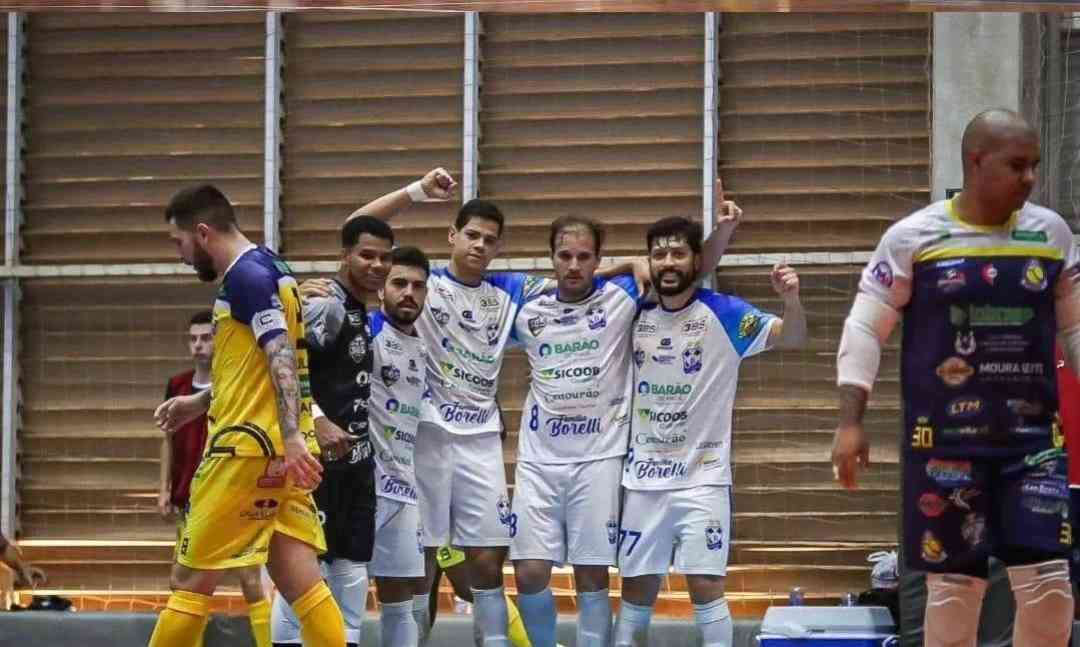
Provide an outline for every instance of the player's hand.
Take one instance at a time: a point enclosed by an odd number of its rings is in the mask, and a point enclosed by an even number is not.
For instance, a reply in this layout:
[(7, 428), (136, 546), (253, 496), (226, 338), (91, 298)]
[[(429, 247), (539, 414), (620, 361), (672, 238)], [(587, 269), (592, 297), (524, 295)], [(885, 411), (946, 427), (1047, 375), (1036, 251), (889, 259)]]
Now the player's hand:
[(725, 223), (729, 224), (732, 228), (737, 227), (741, 220), (742, 210), (734, 201), (726, 200), (721, 179), (718, 177), (714, 184), (714, 226), (718, 226)]
[(857, 475), (859, 470), (869, 467), (870, 463), (869, 455), (870, 445), (862, 425), (856, 424), (840, 425), (835, 432), (832, 453), (832, 460), (834, 476), (845, 489), (852, 490), (857, 489)]
[(200, 394), (178, 396), (168, 399), (156, 408), (154, 415), (155, 422), (160, 429), (167, 434), (172, 435), (182, 426), (206, 412), (206, 408)]
[(778, 263), (773, 266), (770, 277), (773, 289), (780, 296), (786, 298), (797, 298), (799, 293), (799, 278), (795, 270), (785, 263)]
[(420, 180), (422, 188), (429, 199), (445, 201), (452, 200), (458, 184), (450, 174), (444, 169), (439, 167), (430, 171)]
[(41, 568), (31, 565), (27, 565), (21, 569), (17, 574), (16, 582), (16, 586), (34, 588), (47, 582), (47, 578), (45, 573)]
[(284, 441), (285, 459), (284, 465), (287, 475), (291, 476), (295, 485), (303, 489), (314, 490), (322, 480), (322, 465), (311, 453), (308, 449), (304, 437), (300, 434), (296, 434)]
[(651, 275), (648, 258), (635, 258), (631, 263), (635, 282), (640, 295), (646, 295), (652, 290), (652, 284)]
[(329, 298), (332, 294), (332, 282), (330, 279), (316, 278), (314, 279), (308, 279), (299, 285), (299, 291), (302, 299), (305, 300), (315, 298)]
[(315, 420), (315, 430), (316, 438), (323, 455), (327, 461), (334, 461), (344, 457), (350, 452), (353, 444), (360, 439), (347, 433), (327, 418), (321, 417)]
[(157, 508), (162, 518), (167, 520), (174, 517), (178, 512), (177, 507), (172, 504), (170, 491), (160, 490), (157, 499)]

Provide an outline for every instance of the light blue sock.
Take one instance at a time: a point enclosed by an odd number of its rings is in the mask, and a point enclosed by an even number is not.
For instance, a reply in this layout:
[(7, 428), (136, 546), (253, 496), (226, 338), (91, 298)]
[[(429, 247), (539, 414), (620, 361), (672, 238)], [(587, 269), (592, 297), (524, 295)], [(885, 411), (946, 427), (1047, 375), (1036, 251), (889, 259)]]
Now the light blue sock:
[(556, 612), (555, 601), (550, 588), (545, 588), (541, 591), (533, 594), (519, 593), (517, 604), (532, 647), (556, 647)]
[(578, 647), (608, 647), (610, 643), (612, 620), (611, 604), (608, 589), (594, 592), (578, 592), (577, 597), (579, 612), (579, 618), (576, 643)]
[(430, 594), (414, 594), (413, 599), (413, 615), (418, 631), (418, 643), (421, 647), (427, 644), (428, 638), (430, 631), (430, 612), (429, 610)]
[(504, 588), (500, 586), (493, 589), (472, 589), (474, 622), (479, 628), (483, 637), (483, 647), (511, 647), (507, 634), (507, 607), (504, 595)]
[(703, 635), (703, 647), (733, 647), (733, 623), (726, 599), (722, 597), (709, 603), (694, 605), (694, 618)]
[(648, 643), (648, 631), (653, 611), (652, 607), (639, 606), (622, 600), (615, 631), (614, 647), (645, 647)]
[(380, 646), (385, 647), (417, 647), (418, 643), (417, 625), (413, 616), (413, 604), (412, 599), (396, 603), (381, 603), (381, 635)]

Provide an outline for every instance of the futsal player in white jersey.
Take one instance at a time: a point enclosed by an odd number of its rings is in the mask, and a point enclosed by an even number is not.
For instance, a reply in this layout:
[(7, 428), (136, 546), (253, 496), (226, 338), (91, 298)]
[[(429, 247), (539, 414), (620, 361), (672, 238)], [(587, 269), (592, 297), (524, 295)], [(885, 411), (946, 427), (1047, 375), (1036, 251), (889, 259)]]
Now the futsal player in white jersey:
[[(576, 644), (582, 647), (607, 647), (610, 642), (611, 619), (608, 568), (615, 565), (622, 466), (628, 440), (632, 396), (631, 327), (643, 299), (632, 275), (619, 274), (610, 279), (596, 278), (605, 231), (598, 223), (587, 218), (566, 215), (551, 223), (549, 241), (557, 284), (526, 303), (517, 316), (512, 339), (524, 346), (530, 365), (530, 386), (520, 424), (513, 510), (518, 524), (510, 546), (522, 617), (533, 647), (552, 647), (555, 643), (556, 607), (549, 585), (554, 564), (572, 563), (580, 613)], [(733, 203), (723, 199), (722, 184), (717, 183), (714, 233), (706, 243), (703, 267), (712, 269), (721, 256), (742, 211)]]
[(743, 359), (773, 347), (798, 348), (807, 342), (807, 326), (798, 291), (798, 277), (792, 268), (779, 264), (772, 269), (771, 283), (784, 302), (784, 319), (760, 311), (736, 297), (697, 287), (694, 280), (700, 271), (702, 240), (701, 227), (684, 218), (674, 217), (658, 221), (647, 232), (650, 270), (660, 303), (645, 305), (633, 329), (634, 396), (629, 447), (622, 482), (626, 489), (619, 538), (619, 566), (622, 577), (622, 601), (613, 644), (622, 647), (646, 645), (652, 610), (662, 577), (673, 563), (676, 571), (685, 574), (697, 624), (702, 631), (705, 647), (729, 647), (732, 643), (732, 622), (724, 595), (724, 582), (731, 536), (731, 422), (739, 365)]
[[(426, 374), (430, 397), (422, 405), (415, 456), (422, 527), (429, 576), (434, 574), (435, 549), (449, 543), (465, 548), (474, 603), (474, 620), (480, 629), (486, 647), (508, 647), (506, 602), (502, 585), (502, 566), (515, 522), (507, 495), (500, 434), (502, 427), (495, 397), (498, 377), (513, 318), (524, 299), (544, 287), (546, 280), (519, 273), (487, 273), (487, 267), (499, 251), (504, 218), (494, 203), (473, 199), (462, 206), (448, 234), (451, 251), (450, 266), (433, 271), (428, 280), (427, 305), (415, 326), (428, 351)], [(439, 191), (450, 192), (456, 184), (446, 172), (437, 168), (421, 180), (369, 203), (354, 213), (387, 219), (431, 195), (430, 178)]]
[(414, 464), (414, 451), (422, 397), (425, 390), (426, 351), (413, 326), (424, 306), (430, 269), (427, 257), (416, 247), (397, 247), (391, 253), (392, 264), (381, 292), (381, 309), (369, 314), (374, 359), (369, 410), (372, 437), (375, 447), (375, 482), (376, 504), (374, 551), (368, 570), (375, 579), (381, 612), (381, 647), (417, 647), (419, 638), (418, 626), (413, 614), (413, 595), (416, 588), (423, 585), (424, 555), (421, 537)]

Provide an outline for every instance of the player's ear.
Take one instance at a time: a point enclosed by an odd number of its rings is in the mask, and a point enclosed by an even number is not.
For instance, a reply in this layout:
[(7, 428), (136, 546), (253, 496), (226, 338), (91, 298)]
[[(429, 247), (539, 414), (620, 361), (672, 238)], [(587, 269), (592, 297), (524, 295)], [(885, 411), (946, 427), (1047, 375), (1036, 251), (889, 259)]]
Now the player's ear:
[(453, 247), (457, 230), (452, 224), (448, 231), (448, 242), (451, 247)]

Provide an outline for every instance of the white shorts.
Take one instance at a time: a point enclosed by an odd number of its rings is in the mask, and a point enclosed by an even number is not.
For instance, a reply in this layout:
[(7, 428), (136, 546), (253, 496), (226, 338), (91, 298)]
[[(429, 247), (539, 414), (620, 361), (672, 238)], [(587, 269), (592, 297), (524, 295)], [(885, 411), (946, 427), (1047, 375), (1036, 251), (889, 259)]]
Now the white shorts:
[(620, 532), (618, 564), (621, 576), (665, 575), (672, 564), (676, 572), (686, 575), (725, 575), (731, 540), (732, 503), (730, 486), (700, 486), (684, 489), (659, 491), (625, 490)]
[[(365, 615), (368, 592), (368, 580), (365, 563), (342, 559), (335, 559), (332, 565), (320, 560), (320, 569), (342, 613), (345, 628), (346, 642), (359, 644)], [(279, 592), (275, 592), (271, 618), (271, 632), (272, 642), (301, 645), (300, 624), (291, 606)]]
[(383, 497), (376, 497), (375, 534), (373, 556), (368, 568), (369, 574), (373, 577), (384, 577), (407, 578), (423, 577), (425, 566), (418, 507), (414, 505)]
[(440, 426), (429, 422), (420, 422), (418, 429), (414, 460), (424, 546), (437, 547), (448, 543), (465, 547), (485, 547), (508, 546), (516, 522), (507, 493), (501, 440), (497, 432), (469, 435), (451, 434)]
[(510, 556), (512, 560), (536, 559), (562, 564), (610, 566), (615, 564), (623, 457), (614, 457), (595, 461), (567, 464), (547, 464), (523, 462), (517, 464), (512, 512), (517, 515), (517, 532), (512, 538)]

